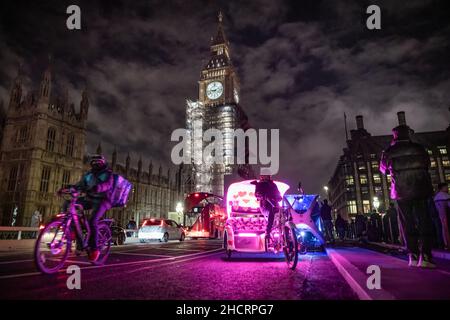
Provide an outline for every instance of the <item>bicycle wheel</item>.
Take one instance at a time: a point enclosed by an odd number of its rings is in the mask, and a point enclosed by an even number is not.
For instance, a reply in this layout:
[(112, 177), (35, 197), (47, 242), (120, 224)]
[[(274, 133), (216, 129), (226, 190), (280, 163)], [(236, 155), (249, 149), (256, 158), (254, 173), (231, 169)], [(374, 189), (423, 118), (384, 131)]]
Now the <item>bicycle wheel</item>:
[(65, 233), (65, 226), (62, 221), (53, 221), (46, 226), (40, 233), (35, 244), (34, 257), (35, 264), (39, 271), (46, 274), (52, 274), (58, 272), (63, 266), (71, 249), (71, 237), (70, 232)]
[(292, 226), (286, 225), (285, 224), (283, 238), (284, 244), (283, 249), (288, 267), (293, 270), (296, 268), (298, 261), (298, 245), (295, 230)]
[(109, 225), (107, 223), (103, 223), (101, 222), (98, 226), (98, 236), (97, 241), (98, 239), (97, 245), (100, 252), (99, 259), (98, 257), (97, 261), (93, 262), (93, 264), (98, 265), (103, 265), (106, 261), (109, 255), (111, 245), (112, 241), (111, 229)]

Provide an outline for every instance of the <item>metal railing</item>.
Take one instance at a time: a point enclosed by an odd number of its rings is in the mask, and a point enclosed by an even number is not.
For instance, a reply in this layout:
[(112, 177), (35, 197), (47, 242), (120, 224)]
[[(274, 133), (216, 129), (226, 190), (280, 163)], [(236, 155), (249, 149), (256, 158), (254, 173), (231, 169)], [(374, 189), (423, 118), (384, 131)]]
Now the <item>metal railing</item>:
[(14, 240), (31, 239), (35, 239), (37, 236), (40, 229), (37, 227), (12, 227), (0, 226), (0, 240)]
[[(36, 239), (39, 233), (40, 228), (36, 227), (16, 227), (0, 226), (0, 240), (15, 240), (32, 239)], [(126, 233), (128, 238), (137, 238), (138, 234), (138, 229), (124, 229)]]

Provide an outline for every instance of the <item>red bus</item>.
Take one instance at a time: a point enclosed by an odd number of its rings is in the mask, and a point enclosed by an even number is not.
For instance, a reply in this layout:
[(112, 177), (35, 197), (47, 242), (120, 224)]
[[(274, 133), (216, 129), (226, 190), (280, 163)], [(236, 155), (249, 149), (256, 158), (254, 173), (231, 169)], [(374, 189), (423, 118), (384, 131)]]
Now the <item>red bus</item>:
[(193, 238), (221, 238), (223, 234), (225, 222), (227, 218), (227, 216), (222, 197), (210, 193), (200, 192), (196, 192), (188, 195), (185, 200), (185, 210), (183, 223), (187, 230), (186, 236)]

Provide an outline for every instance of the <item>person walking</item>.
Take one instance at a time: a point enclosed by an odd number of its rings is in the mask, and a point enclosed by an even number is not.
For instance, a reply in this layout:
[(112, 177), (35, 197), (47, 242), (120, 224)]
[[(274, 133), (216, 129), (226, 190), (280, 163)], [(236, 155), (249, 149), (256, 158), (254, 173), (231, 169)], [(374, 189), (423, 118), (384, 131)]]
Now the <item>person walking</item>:
[(434, 268), (431, 251), (433, 230), (432, 223), (428, 208), (429, 200), (433, 193), (433, 189), (429, 172), (430, 160), (426, 149), (421, 145), (411, 141), (410, 134), (410, 128), (406, 124), (404, 117), (404, 113), (399, 112), (399, 125), (393, 129), (393, 139), (390, 146), (382, 153), (380, 164), (380, 170), (384, 175), (391, 174), (391, 199), (395, 200), (401, 228), (401, 234), (408, 250), (409, 266), (417, 266), (427, 268)]
[(324, 232), (326, 240), (330, 242), (334, 242), (333, 227), (332, 216), (331, 211), (332, 213), (332, 209), (328, 204), (328, 200), (324, 198), (322, 205), (320, 209), (320, 216), (322, 220), (324, 228)]
[(442, 231), (441, 233), (444, 244), (444, 247), (447, 251), (450, 247), (449, 221), (450, 203), (450, 197), (447, 183), (440, 183), (438, 186), (438, 191), (434, 198), (434, 202), (439, 215)]
[(369, 231), (368, 229), (369, 237), (369, 241), (378, 242), (382, 241), (382, 235), (381, 216), (375, 211), (373, 211), (370, 216), (369, 223)]
[[(34, 228), (39, 228), (41, 224), (42, 220), (42, 216), (40, 212), (37, 210), (35, 210), (32, 215), (31, 219), (31, 223), (30, 226)], [(33, 238), (36, 238), (38, 233), (37, 232), (33, 232)]]
[(391, 202), (385, 216), (384, 215), (383, 222), (385, 238), (387, 242), (395, 244), (399, 243), (398, 239), (399, 237), (399, 229), (397, 217), (397, 211), (396, 211), (394, 203)]
[(340, 240), (343, 241), (345, 237), (346, 225), (346, 221), (342, 218), (340, 214), (338, 214), (335, 223), (337, 233)]
[(357, 239), (361, 239), (364, 234), (365, 234), (367, 226), (367, 219), (364, 215), (359, 212), (358, 212), (355, 218), (355, 235)]
[(126, 227), (126, 229), (131, 230), (135, 230), (133, 231), (129, 231), (127, 232), (127, 236), (130, 237), (134, 236), (137, 229), (137, 225), (135, 219), (134, 221), (134, 217), (131, 217), (131, 218), (127, 224)]

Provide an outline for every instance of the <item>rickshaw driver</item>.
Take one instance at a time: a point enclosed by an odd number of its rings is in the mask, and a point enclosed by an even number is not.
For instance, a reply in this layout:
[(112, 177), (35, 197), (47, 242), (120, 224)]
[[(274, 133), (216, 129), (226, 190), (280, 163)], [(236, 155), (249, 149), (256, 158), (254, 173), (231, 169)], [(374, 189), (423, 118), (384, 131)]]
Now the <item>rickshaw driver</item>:
[(268, 239), (273, 225), (274, 219), (275, 214), (278, 209), (278, 203), (282, 198), (277, 186), (272, 180), (270, 175), (261, 175), (259, 181), (254, 181), (255, 187), (255, 194), (256, 198), (260, 201), (260, 207), (261, 211), (267, 218), (266, 239)]

